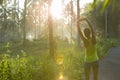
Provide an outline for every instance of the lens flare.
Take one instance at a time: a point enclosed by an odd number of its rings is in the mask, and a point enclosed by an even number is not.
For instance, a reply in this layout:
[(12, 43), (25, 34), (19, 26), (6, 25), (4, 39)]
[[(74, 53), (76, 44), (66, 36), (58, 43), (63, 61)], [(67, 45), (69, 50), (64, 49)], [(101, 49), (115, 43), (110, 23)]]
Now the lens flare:
[(64, 59), (62, 55), (60, 55), (56, 57), (56, 62), (58, 65), (63, 64), (63, 59)]
[(63, 74), (62, 73), (59, 77), (60, 80), (64, 79), (63, 78)]

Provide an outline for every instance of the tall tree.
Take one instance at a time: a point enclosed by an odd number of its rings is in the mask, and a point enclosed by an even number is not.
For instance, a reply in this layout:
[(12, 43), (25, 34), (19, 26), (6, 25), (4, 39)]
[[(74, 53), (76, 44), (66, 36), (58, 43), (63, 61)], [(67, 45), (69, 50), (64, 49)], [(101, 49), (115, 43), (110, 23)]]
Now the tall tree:
[[(16, 7), (18, 4), (17, 2), (16, 4), (16, 0), (15, 1), (14, 3), (11, 3), (12, 0), (6, 1), (4, 0), (1, 5), (2, 5), (0, 8), (1, 12), (0, 17), (0, 23), (2, 24), (1, 27), (0, 35), (1, 41), (5, 41), (14, 40), (18, 39), (18, 37), (16, 33), (18, 32), (18, 26), (16, 25), (19, 21), (17, 18), (19, 13), (21, 12), (17, 10)], [(7, 36), (9, 37), (6, 37)]]
[(108, 12), (106, 8), (105, 13), (105, 37), (109, 36), (108, 35), (108, 17), (107, 12)]
[(52, 1), (53, 0), (48, 0), (48, 20), (49, 34), (49, 48), (50, 54), (53, 58), (54, 56), (54, 51), (55, 51), (54, 47), (55, 43), (54, 45), (53, 31), (53, 23), (52, 19), (51, 8), (50, 9)]
[[(99, 28), (99, 33), (103, 34), (102, 35), (102, 36), (106, 36), (107, 38), (107, 36), (112, 37), (119, 37), (119, 24), (120, 16), (119, 15), (120, 11), (119, 0), (118, 1), (116, 0), (113, 1), (112, 0), (106, 8), (105, 10), (101, 15), (101, 11), (103, 7), (103, 6), (105, 3), (105, 1), (103, 1), (99, 2), (99, 5), (96, 5), (96, 24), (97, 22), (96, 26), (98, 30)], [(87, 17), (92, 16), (94, 15), (92, 15), (94, 11), (93, 10), (92, 8), (90, 12), (89, 10), (89, 15), (86, 15)], [(92, 20), (90, 21), (95, 21), (91, 18), (88, 18)], [(88, 10), (89, 7), (84, 8), (86, 9), (87, 8)], [(86, 13), (88, 13), (87, 11)]]
[(25, 44), (26, 38), (26, 10), (27, 0), (25, 0), (24, 5), (24, 20), (23, 33), (23, 44)]
[(78, 44), (77, 46), (79, 49), (80, 45), (80, 25), (78, 21), (80, 18), (80, 0), (77, 0), (77, 32), (78, 30), (77, 36), (77, 40)]
[(73, 23), (72, 25), (73, 21), (73, 1), (71, 0), (70, 4), (71, 2), (71, 40), (72, 38), (72, 33), (73, 35), (72, 29), (73, 25), (72, 27)]

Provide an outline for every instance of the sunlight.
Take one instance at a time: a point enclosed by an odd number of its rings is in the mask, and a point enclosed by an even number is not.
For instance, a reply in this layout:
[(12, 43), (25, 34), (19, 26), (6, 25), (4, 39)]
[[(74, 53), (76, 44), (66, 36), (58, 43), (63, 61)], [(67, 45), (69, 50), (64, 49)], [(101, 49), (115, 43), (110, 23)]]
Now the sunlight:
[(61, 71), (59, 78), (61, 80), (64, 78), (63, 75), (63, 73)]
[(59, 76), (57, 80), (69, 80), (67, 76), (63, 75), (65, 73), (61, 72), (60, 71)]
[[(80, 0), (80, 8), (84, 8), (86, 4), (86, 3), (90, 3), (93, 2), (93, 0)], [(71, 0), (66, 0), (64, 2), (66, 6)], [(72, 0), (73, 1), (73, 0)]]
[(63, 62), (64, 58), (63, 55), (57, 55), (56, 58), (56, 62), (58, 65), (58, 71), (59, 75), (58, 76), (58, 80), (65, 80), (63, 75), (64, 69)]
[(29, 34), (27, 37), (28, 40), (33, 41), (34, 37), (32, 34)]
[(24, 7), (24, 0), (20, 0), (19, 3), (19, 8), (23, 9)]
[(60, 55), (56, 57), (56, 63), (59, 65), (63, 64), (63, 59), (64, 59), (62, 55)]
[(61, 16), (62, 10), (62, 4), (61, 0), (53, 0), (52, 4), (51, 9), (52, 16), (59, 19), (60, 17), (61, 19), (62, 14)]
[(65, 0), (64, 3), (66, 5), (72, 0)]
[(80, 3), (80, 7), (83, 8), (84, 8), (87, 3), (90, 3), (94, 1), (92, 0), (81, 0)]

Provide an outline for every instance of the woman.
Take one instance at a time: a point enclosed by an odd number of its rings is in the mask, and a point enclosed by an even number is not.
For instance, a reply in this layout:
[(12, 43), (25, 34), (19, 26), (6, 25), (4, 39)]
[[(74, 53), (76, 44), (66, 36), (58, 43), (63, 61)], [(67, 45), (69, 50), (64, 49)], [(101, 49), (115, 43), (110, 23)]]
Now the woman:
[(98, 57), (96, 49), (96, 40), (93, 30), (92, 26), (89, 21), (85, 18), (78, 21), (82, 21), (85, 20), (88, 24), (90, 28), (86, 28), (83, 30), (83, 34), (80, 28), (79, 31), (81, 38), (82, 39), (86, 50), (85, 57), (85, 63), (84, 67), (85, 71), (85, 76), (86, 80), (89, 80), (90, 75), (90, 71), (92, 68), (93, 72), (94, 80), (97, 80), (98, 76)]

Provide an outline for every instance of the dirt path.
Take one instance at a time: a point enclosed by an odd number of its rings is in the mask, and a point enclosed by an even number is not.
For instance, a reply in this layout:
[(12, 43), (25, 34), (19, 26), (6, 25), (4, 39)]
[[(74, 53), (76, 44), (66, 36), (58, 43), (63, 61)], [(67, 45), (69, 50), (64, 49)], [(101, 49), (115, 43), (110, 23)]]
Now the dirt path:
[(99, 78), (98, 76), (99, 79), (97, 80), (120, 80), (120, 47), (116, 47), (111, 49), (108, 51), (108, 56), (105, 58), (99, 61)]

